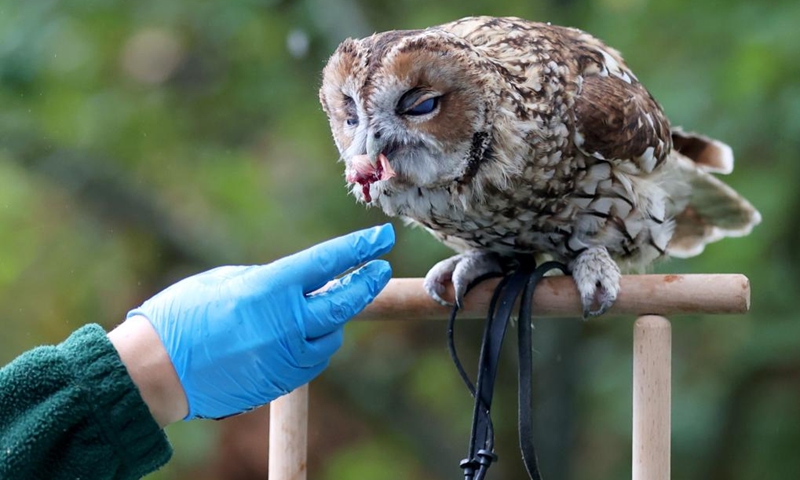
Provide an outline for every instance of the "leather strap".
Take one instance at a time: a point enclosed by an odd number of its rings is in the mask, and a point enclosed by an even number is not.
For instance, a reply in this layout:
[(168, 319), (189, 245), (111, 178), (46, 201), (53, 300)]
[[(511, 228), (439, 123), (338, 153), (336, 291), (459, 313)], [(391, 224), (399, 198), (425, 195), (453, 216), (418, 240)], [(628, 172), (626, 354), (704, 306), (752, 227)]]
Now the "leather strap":
[(535, 269), (529, 278), (521, 301), (518, 328), (519, 365), (518, 378), (518, 426), (520, 447), (524, 464), (531, 480), (541, 480), (541, 474), (538, 468), (538, 461), (535, 451), (533, 433), (533, 419), (532, 384), (533, 380), (532, 345), (532, 319), (533, 315), (532, 304), (533, 294), (540, 280), (551, 270), (558, 269), (567, 274), (567, 266), (557, 262), (547, 262)]
[[(474, 387), (458, 357), (454, 341), (454, 328), (458, 307), (453, 308), (448, 326), (448, 346), (450, 354), (462, 379), (475, 400), (468, 456), (460, 464), (466, 480), (484, 480), (490, 465), (498, 459), (494, 451), (494, 432), (491, 416), (491, 407), (501, 347), (517, 299), (522, 295), (518, 330), (519, 336), (519, 429), (522, 457), (531, 480), (541, 480), (533, 440), (532, 391), (532, 295), (539, 281), (550, 270), (559, 269), (566, 273), (566, 266), (556, 262), (548, 262), (537, 268), (535, 263), (524, 263), (499, 283), (492, 297), (483, 335), (476, 382)], [(473, 286), (486, 278), (477, 279)]]

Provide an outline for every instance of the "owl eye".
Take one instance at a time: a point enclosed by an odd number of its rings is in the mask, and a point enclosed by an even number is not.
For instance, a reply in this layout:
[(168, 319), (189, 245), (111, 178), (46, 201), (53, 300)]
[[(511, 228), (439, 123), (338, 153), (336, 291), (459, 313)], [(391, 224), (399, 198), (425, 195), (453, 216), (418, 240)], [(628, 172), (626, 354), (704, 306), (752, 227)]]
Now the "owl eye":
[(345, 95), (344, 97), (345, 109), (347, 116), (345, 121), (346, 125), (352, 127), (358, 125), (359, 122), (356, 110), (355, 101), (349, 96)]
[(428, 114), (432, 112), (437, 108), (441, 96), (430, 96), (432, 91), (416, 88), (405, 93), (398, 102), (397, 109), (397, 113), (403, 115), (419, 116)]
[(405, 114), (410, 115), (424, 115), (430, 113), (438, 106), (438, 102), (440, 97), (432, 97), (418, 104), (412, 108), (405, 112)]

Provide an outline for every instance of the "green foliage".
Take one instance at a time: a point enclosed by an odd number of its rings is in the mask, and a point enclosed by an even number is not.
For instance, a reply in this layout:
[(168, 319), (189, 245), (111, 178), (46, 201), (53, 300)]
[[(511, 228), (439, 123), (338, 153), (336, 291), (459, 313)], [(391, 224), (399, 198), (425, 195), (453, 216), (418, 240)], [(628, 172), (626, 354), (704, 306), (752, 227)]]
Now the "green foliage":
[(328, 480), (358, 480), (367, 478), (376, 479), (417, 480), (426, 478), (417, 464), (417, 460), (407, 455), (397, 457), (397, 446), (379, 438), (360, 444), (354, 444), (337, 454), (327, 468), (324, 478)]
[[(701, 257), (664, 263), (656, 269), (667, 272), (743, 272), (753, 280), (753, 312), (747, 316), (675, 319), (673, 477), (698, 479), (795, 478), (800, 465), (794, 452), (800, 441), (800, 413), (797, 409), (800, 330), (795, 302), (800, 286), (800, 196), (794, 182), (800, 177), (800, 39), (798, 2), (596, 0), (480, 1), (278, 0), (196, 1), (0, 0), (0, 273), (0, 361), (6, 362), (36, 344), (58, 342), (87, 321), (114, 327), (129, 309), (179, 277), (217, 264), (266, 262), (331, 236), (386, 220), (379, 212), (362, 208), (346, 195), (342, 171), (317, 96), (320, 69), (340, 40), (385, 29), (418, 28), (473, 14), (515, 15), (583, 28), (617, 47), (677, 124), (729, 142), (737, 155), (736, 171), (726, 180), (761, 209), (765, 221), (751, 236), (710, 245)], [(310, 478), (449, 478), (458, 475), (458, 460), (464, 455), (470, 400), (447, 361), (443, 324), (353, 325), (341, 353), (320, 381), (341, 394), (324, 398), (324, 402), (349, 404), (368, 425), (363, 435), (324, 454)], [(570, 327), (543, 319), (535, 331), (541, 380), (537, 405), (561, 427), (540, 432), (540, 445), (567, 445), (541, 459), (546, 478), (625, 478), (630, 470), (630, 322), (602, 319)], [(198, 470), (215, 455), (216, 422), (174, 427), (175, 461), (153, 479), (177, 478), (192, 465)], [(448, 252), (423, 232), (398, 225), (398, 247), (389, 255), (398, 276), (419, 276)], [(496, 478), (523, 478), (516, 456), (514, 380), (510, 374), (499, 382), (497, 415), (500, 455)], [(466, 325), (458, 336), (470, 361), (481, 328)]]

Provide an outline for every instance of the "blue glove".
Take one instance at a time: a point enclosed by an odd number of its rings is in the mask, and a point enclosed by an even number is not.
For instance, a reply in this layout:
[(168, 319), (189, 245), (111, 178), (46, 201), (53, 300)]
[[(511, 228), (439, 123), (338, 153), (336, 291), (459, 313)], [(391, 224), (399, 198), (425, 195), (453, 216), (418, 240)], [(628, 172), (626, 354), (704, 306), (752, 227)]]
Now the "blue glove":
[(128, 318), (143, 314), (155, 328), (176, 370), (187, 397), (189, 408), (187, 418), (219, 418), (246, 411), (267, 403), (310, 381), (326, 368), (330, 357), (342, 345), (344, 324), (372, 301), (391, 278), (391, 268), (385, 260), (375, 260), (341, 278), (324, 292), (313, 293), (337, 275), (388, 252), (395, 243), (393, 227), (389, 224), (336, 238), (263, 266), (224, 266), (190, 277), (171, 286), (128, 313)]

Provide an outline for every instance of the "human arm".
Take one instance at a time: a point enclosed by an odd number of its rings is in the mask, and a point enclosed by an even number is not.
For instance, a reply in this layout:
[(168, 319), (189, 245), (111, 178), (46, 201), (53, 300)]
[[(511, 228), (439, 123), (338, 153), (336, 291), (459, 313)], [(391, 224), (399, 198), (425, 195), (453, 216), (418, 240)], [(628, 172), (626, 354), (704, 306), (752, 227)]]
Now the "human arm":
[[(84, 327), (58, 346), (35, 348), (0, 370), (0, 478), (70, 478), (117, 479), (138, 478), (164, 464), (172, 453), (160, 426), (182, 418), (219, 418), (257, 407), (311, 380), (327, 366), (328, 359), (341, 345), (344, 324), (369, 303), (388, 281), (392, 270), (385, 261), (369, 261), (390, 249), (395, 239), (390, 225), (343, 236), (264, 266), (222, 267), (190, 277), (165, 290), (129, 314), (129, 319), (107, 335), (97, 324)], [(324, 292), (317, 291), (330, 279), (366, 261), (366, 265), (332, 283)], [(195, 414), (186, 415), (192, 405)]]
[(172, 452), (166, 436), (153, 419), (105, 332), (99, 325), (87, 325), (78, 330), (59, 345), (38, 347), (22, 355), (0, 370), (0, 478), (95, 479), (129, 479), (138, 478), (166, 463)]
[(164, 347), (159, 338), (157, 333), (148, 320), (142, 316), (133, 316), (108, 333), (108, 337), (118, 354), (153, 417), (161, 428), (185, 417), (188, 411), (186, 396), (176, 372)]

